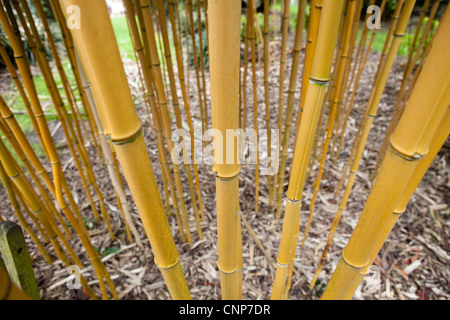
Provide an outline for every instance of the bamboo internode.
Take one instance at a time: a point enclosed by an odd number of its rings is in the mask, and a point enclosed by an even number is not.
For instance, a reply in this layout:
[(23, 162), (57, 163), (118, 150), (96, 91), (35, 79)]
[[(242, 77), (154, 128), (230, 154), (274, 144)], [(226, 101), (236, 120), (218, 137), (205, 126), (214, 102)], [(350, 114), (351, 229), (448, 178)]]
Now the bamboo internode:
[[(226, 2), (218, 0), (213, 0), (209, 3), (209, 26), (210, 40), (209, 44), (210, 56), (211, 99), (212, 123), (213, 128), (221, 132), (226, 139), (222, 146), (217, 144), (215, 151), (216, 191), (218, 252), (219, 256), (218, 265), (220, 272), (222, 299), (242, 299), (242, 253), (241, 228), (239, 200), (239, 173), (241, 166), (238, 161), (238, 155), (237, 140), (233, 137), (231, 141), (226, 131), (239, 129), (239, 82), (240, 12), (240, 0), (231, 0)], [(225, 160), (231, 157), (232, 161), (227, 164)], [(227, 148), (227, 144), (233, 146)]]

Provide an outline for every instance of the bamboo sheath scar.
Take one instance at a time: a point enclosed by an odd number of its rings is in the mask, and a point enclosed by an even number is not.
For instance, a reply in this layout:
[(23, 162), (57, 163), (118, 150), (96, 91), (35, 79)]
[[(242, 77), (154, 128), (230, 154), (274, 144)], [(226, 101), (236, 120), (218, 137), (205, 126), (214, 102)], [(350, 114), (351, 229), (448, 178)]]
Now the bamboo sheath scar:
[(277, 259), (277, 268), (274, 285), (272, 290), (271, 299), (281, 299), (285, 287), (289, 261), (292, 248), (292, 242), (297, 220), (300, 214), (301, 202), (305, 180), (306, 173), (308, 165), (315, 133), (317, 126), (330, 75), (333, 58), (334, 50), (338, 34), (338, 27), (340, 22), (344, 1), (329, 0), (325, 0), (323, 4), (322, 17), (320, 22), (316, 49), (317, 54), (313, 63), (302, 122), (296, 143), (288, 190), (286, 195), (287, 199), (279, 251)]
[[(212, 110), (212, 123), (213, 129), (219, 130), (223, 137), (227, 137), (222, 146), (214, 140), (215, 154), (214, 170), (216, 171), (216, 191), (218, 252), (219, 256), (217, 264), (220, 272), (222, 299), (242, 299), (242, 249), (240, 211), (239, 206), (239, 172), (241, 167), (238, 161), (237, 142), (234, 136), (230, 142), (226, 134), (226, 129), (239, 130), (239, 77), (240, 55), (240, 23), (241, 1), (237, 0), (224, 1), (220, 0), (211, 0), (208, 2), (209, 8), (209, 21), (210, 77)], [(230, 157), (234, 160), (229, 163), (224, 160)], [(233, 144), (233, 148), (227, 149), (226, 144)]]
[(64, 12), (71, 5), (78, 5), (83, 13), (80, 29), (72, 29), (71, 31), (87, 75), (93, 86), (97, 88), (94, 92), (94, 98), (102, 101), (97, 106), (102, 123), (107, 122), (111, 140), (113, 144), (137, 207), (145, 230), (148, 237), (155, 256), (155, 262), (160, 269), (172, 298), (177, 299), (190, 299), (190, 293), (180, 264), (179, 255), (176, 248), (155, 179), (142, 134), (141, 123), (136, 113), (122, 64), (118, 47), (105, 3), (97, 1), (67, 0), (60, 0)]
[(357, 279), (364, 268), (370, 267), (371, 256), (380, 246), (379, 240), (383, 238), (387, 230), (391, 228), (389, 221), (393, 212), (403, 212), (412, 193), (411, 186), (416, 184), (414, 180), (420, 163), (431, 151), (432, 141), (448, 109), (449, 102), (450, 66), (450, 60), (440, 58), (450, 56), (450, 47), (447, 37), (450, 30), (450, 10), (447, 8), (442, 19), (430, 52), (404, 113), (396, 129), (390, 139), (390, 148), (381, 166), (379, 173), (362, 212), (359, 220), (347, 245), (343, 250), (341, 259), (321, 299), (342, 299), (352, 297), (354, 288), (351, 284)]

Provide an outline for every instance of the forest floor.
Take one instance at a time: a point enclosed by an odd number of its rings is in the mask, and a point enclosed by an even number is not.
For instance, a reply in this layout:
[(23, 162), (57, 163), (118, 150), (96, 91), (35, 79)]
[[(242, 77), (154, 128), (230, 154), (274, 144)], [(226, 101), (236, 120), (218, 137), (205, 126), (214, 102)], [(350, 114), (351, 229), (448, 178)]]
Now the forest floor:
[[(431, 166), (375, 261), (379, 278), (376, 284), (364, 282), (355, 295), (354, 299), (450, 299), (450, 236), (450, 141), (448, 140)], [(325, 265), (319, 277), (318, 285), (311, 291), (309, 285), (327, 240), (328, 232), (340, 199), (333, 195), (348, 157), (369, 96), (380, 55), (372, 52), (363, 73), (347, 128), (341, 154), (336, 164), (328, 158), (322, 180), (308, 237), (304, 247), (297, 247), (292, 286), (289, 299), (302, 300), (317, 300), (322, 293), (356, 224), (372, 186), (370, 179), (385, 132), (390, 120), (402, 76), (404, 58), (397, 58), (383, 94), (378, 114), (374, 122), (351, 196), (338, 228)], [(88, 148), (94, 171), (108, 208), (116, 240), (112, 241), (104, 222), (94, 220), (70, 153), (65, 147), (59, 149), (63, 168), (90, 232), (93, 245), (98, 249), (115, 284), (120, 299), (171, 299), (162, 277), (153, 260), (153, 255), (128, 188), (126, 194), (133, 211), (132, 216), (140, 234), (144, 249), (127, 240), (123, 222), (106, 168), (101, 163), (92, 145)], [(275, 209), (269, 206), (267, 176), (260, 176), (259, 212), (254, 212), (255, 170), (254, 165), (243, 165), (240, 176), (240, 202), (243, 215), (272, 259), (266, 259), (243, 223), (242, 228), (243, 262), (243, 300), (269, 299), (272, 287), (283, 219), (275, 219)], [(181, 241), (174, 216), (169, 217), (181, 262), (193, 299), (220, 299), (220, 284), (217, 263), (217, 233), (215, 205), (215, 182), (211, 165), (201, 164), (198, 168), (205, 218), (201, 223), (203, 239), (198, 239), (195, 227), (194, 213), (190, 211), (190, 228), (193, 239), (193, 246)], [(42, 299), (87, 299), (81, 291), (69, 290), (66, 285), (69, 272), (62, 262), (56, 259), (49, 243), (45, 246), (56, 260), (50, 265), (46, 263), (28, 235), (25, 235)], [(145, 108), (137, 66), (133, 61), (125, 59), (125, 67), (139, 116), (142, 120), (144, 133), (156, 178), (163, 196), (162, 178), (157, 154), (156, 137)], [(271, 53), (272, 58), (269, 79), (270, 87), (271, 127), (276, 128), (278, 113), (279, 45), (273, 41)], [(81, 243), (74, 232), (71, 244), (85, 266), (82, 273), (100, 297), (98, 282)], [(317, 162), (307, 182), (304, 192), (300, 231), (301, 238), (309, 212), (309, 206), (318, 169)], [(258, 69), (258, 128), (265, 128), (262, 69)], [(189, 79), (192, 114), (198, 125), (200, 116), (197, 97), (195, 74), (191, 70)], [(0, 213), (5, 219), (16, 221), (4, 189), (0, 186)], [(251, 74), (250, 68), (247, 88), (249, 124), (253, 122)], [(184, 193), (187, 207), (191, 208), (189, 190), (185, 188)], [(299, 104), (300, 89), (297, 85), (295, 107)], [(55, 131), (55, 141), (64, 139), (61, 132)], [(286, 97), (290, 70), (289, 66), (286, 75)], [(6, 83), (8, 75), (2, 73), (2, 83)], [(183, 173), (183, 185), (187, 185), (187, 179)], [(299, 81), (303, 73), (300, 65)], [(209, 98), (209, 84), (205, 92)], [(295, 137), (291, 133), (291, 147)], [(288, 52), (288, 63), (293, 55)], [(290, 158), (294, 152), (290, 149)], [(2, 86), (1, 91), (9, 86)]]

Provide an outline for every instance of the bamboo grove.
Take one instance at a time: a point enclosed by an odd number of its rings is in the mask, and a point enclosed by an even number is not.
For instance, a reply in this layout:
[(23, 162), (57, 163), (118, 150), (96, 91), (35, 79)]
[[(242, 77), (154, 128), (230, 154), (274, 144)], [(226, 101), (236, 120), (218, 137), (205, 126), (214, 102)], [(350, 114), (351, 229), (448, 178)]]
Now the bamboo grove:
[[(393, 9), (383, 49), (377, 62), (377, 72), (370, 86), (365, 88), (370, 93), (356, 135), (345, 135), (363, 74), (379, 29), (367, 5), (377, 7), (381, 18), (390, 0), (299, 0), (292, 28), (289, 0), (208, 0), (123, 0), (128, 30), (139, 75), (140, 90), (148, 122), (145, 126), (138, 115), (106, 4), (103, 0), (1, 0), (0, 23), (7, 40), (0, 42), (0, 56), (23, 103), (42, 154), (38, 154), (15, 115), (14, 105), (0, 95), (0, 178), (14, 215), (48, 264), (60, 259), (66, 267), (73, 265), (84, 268), (88, 262), (93, 266), (98, 284), (94, 289), (83, 276), (80, 283), (91, 299), (118, 299), (118, 293), (110, 274), (93, 245), (80, 208), (68, 181), (39, 90), (34, 80), (37, 71), (42, 76), (81, 186), (90, 208), (89, 214), (105, 225), (111, 239), (115, 238), (104, 196), (93, 168), (93, 161), (99, 160), (113, 189), (128, 240), (144, 250), (144, 240), (131, 213), (135, 207), (170, 296), (174, 299), (192, 299), (174, 234), (190, 246), (203, 238), (202, 230), (211, 223), (217, 227), (217, 249), (222, 299), (242, 299), (244, 269), (242, 234), (247, 231), (264, 251), (263, 245), (245, 219), (240, 198), (240, 178), (246, 130), (251, 129), (250, 140), (265, 142), (254, 145), (252, 211), (260, 211), (262, 189), (267, 191), (272, 218), (279, 221), (281, 226), (270, 299), (288, 299), (294, 277), (294, 260), (308, 240), (311, 223), (320, 212), (316, 206), (327, 161), (345, 164), (334, 192), (338, 208), (328, 231), (328, 240), (316, 262), (316, 271), (309, 285), (312, 290), (327, 259), (334, 236), (355, 184), (362, 159), (380, 103), (414, 10), (419, 12), (393, 110), (371, 179), (373, 184), (357, 223), (321, 299), (351, 299), (429, 167), (450, 133), (450, 42), (450, 13), (446, 1), (436, 0), (397, 0)], [(196, 151), (196, 135), (204, 136), (213, 130), (213, 170), (215, 180), (214, 221), (208, 221), (199, 160)], [(70, 244), (75, 237), (81, 244), (90, 262), (82, 261)], [(264, 152), (275, 172), (263, 176), (260, 147)], [(147, 130), (155, 137), (157, 150), (149, 150), (144, 137)], [(276, 86), (269, 84), (269, 72), (274, 64), (279, 65)], [(270, 42), (279, 43), (280, 55), (272, 55)], [(156, 179), (154, 163), (160, 165), (161, 181)], [(311, 191), (311, 201), (303, 200), (305, 188)], [(345, 142), (352, 146), (350, 154), (342, 152)], [(184, 151), (178, 159), (173, 155), (177, 147)], [(51, 30), (49, 16), (55, 21), (57, 31)], [(300, 233), (300, 218), (305, 219), (305, 229)], [(173, 139), (174, 131), (182, 133), (179, 140)], [(263, 21), (259, 21), (257, 13), (262, 8)], [(61, 35), (61, 44), (57, 43), (55, 33)], [(133, 202), (125, 195), (128, 188)], [(432, 24), (439, 17), (438, 28)], [(1, 211), (0, 220), (8, 218)], [(265, 140), (258, 136), (264, 130)]]

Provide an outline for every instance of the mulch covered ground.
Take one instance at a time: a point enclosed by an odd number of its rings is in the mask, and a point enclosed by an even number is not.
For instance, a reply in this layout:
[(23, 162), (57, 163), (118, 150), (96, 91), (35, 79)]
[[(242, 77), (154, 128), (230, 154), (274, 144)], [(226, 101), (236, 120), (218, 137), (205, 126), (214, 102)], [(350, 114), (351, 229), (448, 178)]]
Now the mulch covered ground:
[[(449, 179), (450, 144), (448, 140), (433, 163), (381, 251), (375, 262), (380, 272), (380, 282), (370, 286), (365, 282), (355, 295), (355, 299), (449, 299), (450, 264), (449, 227), (450, 204)], [(383, 94), (377, 117), (372, 128), (354, 188), (330, 249), (326, 265), (320, 274), (318, 286), (311, 292), (309, 285), (327, 240), (328, 232), (340, 199), (334, 196), (334, 191), (348, 157), (370, 93), (379, 58), (379, 53), (371, 53), (360, 83), (345, 135), (344, 143), (339, 161), (334, 165), (331, 160), (327, 160), (308, 238), (303, 249), (298, 244), (290, 299), (318, 299), (334, 269), (357, 221), (372, 186), (370, 179), (384, 134), (389, 122), (402, 76), (403, 59), (398, 57)], [(105, 264), (116, 286), (120, 299), (170, 299), (161, 275), (153, 261), (153, 255), (128, 189), (126, 193), (133, 212), (134, 220), (145, 248), (140, 248), (134, 243), (129, 243), (106, 168), (102, 166), (92, 146), (88, 146), (95, 174), (107, 204), (117, 240), (113, 242), (103, 221), (95, 221), (80, 182), (70, 152), (65, 148), (59, 149), (65, 173), (84, 216), (89, 225), (93, 244), (102, 255)], [(243, 299), (269, 299), (275, 273), (275, 260), (278, 250), (283, 219), (275, 220), (274, 211), (268, 204), (267, 176), (260, 176), (260, 212), (254, 212), (254, 166), (243, 165), (240, 178), (240, 201), (243, 214), (272, 259), (267, 260), (243, 224), (242, 237), (244, 266), (243, 273)], [(205, 220), (201, 222), (203, 239), (199, 240), (195, 231), (194, 212), (190, 210), (190, 223), (194, 244), (190, 246), (181, 241), (174, 216), (169, 217), (177, 247), (181, 256), (181, 262), (193, 299), (220, 299), (220, 285), (217, 265), (217, 250), (215, 200), (215, 182), (210, 165), (202, 164), (199, 169), (205, 216)], [(47, 265), (27, 234), (26, 239), (40, 290), (43, 299), (86, 299), (83, 293), (67, 289), (66, 280), (70, 274), (60, 260)], [(133, 62), (125, 60), (125, 66), (138, 113), (142, 120), (145, 136), (157, 181), (163, 194), (161, 172), (157, 157), (156, 137), (144, 105), (137, 67)], [(272, 60), (270, 72), (271, 126), (276, 128), (278, 99), (279, 59)], [(84, 249), (75, 234), (71, 244), (86, 266), (81, 272), (101, 297), (94, 273)], [(300, 234), (302, 235), (309, 211), (309, 205), (318, 168), (316, 163), (305, 187)], [(259, 128), (265, 128), (262, 72), (260, 68), (258, 75)], [(194, 118), (199, 122), (199, 115), (195, 75), (191, 70), (190, 81), (191, 106)], [(1, 215), (7, 219), (16, 221), (5, 192), (0, 186)], [(248, 124), (252, 124), (252, 86), (249, 72), (248, 87)], [(0, 91), (10, 90), (9, 75), (3, 71), (0, 75), (2, 84)], [(279, 57), (279, 42), (273, 42), (271, 56)], [(184, 194), (188, 208), (191, 208), (189, 190), (185, 187)], [(62, 133), (55, 132), (55, 141), (64, 140)], [(295, 106), (297, 106), (300, 90), (297, 86)], [(288, 67), (286, 81), (286, 97), (290, 69)], [(48, 243), (46, 247), (54, 257), (51, 247)], [(187, 178), (183, 175), (183, 181), (187, 186)], [(292, 56), (289, 51), (288, 66)], [(295, 136), (291, 135), (291, 147)]]

